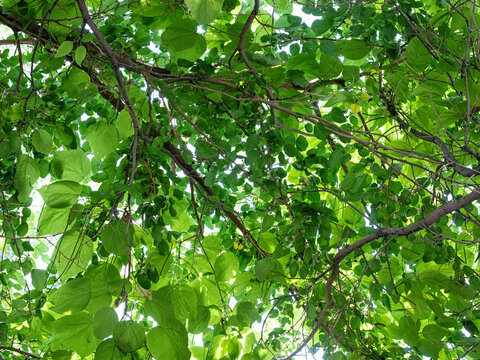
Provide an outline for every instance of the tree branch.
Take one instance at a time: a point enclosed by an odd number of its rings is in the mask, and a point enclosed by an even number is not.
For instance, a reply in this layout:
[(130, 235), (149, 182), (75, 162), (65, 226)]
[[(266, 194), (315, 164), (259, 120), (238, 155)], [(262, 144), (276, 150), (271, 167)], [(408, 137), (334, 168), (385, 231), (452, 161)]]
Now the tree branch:
[(444, 141), (440, 138), (438, 136), (426, 134), (411, 127), (406, 120), (401, 117), (392, 100), (388, 100), (382, 89), (380, 92), (380, 98), (384, 103), (391, 117), (397, 120), (402, 130), (420, 139), (434, 144), (438, 146), (442, 152), (444, 159), (448, 162), (448, 166), (451, 166), (456, 172), (465, 177), (470, 177), (480, 175), (480, 164), (473, 169), (465, 166), (459, 163), (452, 151)]
[(10, 39), (0, 40), (0, 46), (17, 45), (17, 44), (24, 45), (35, 45), (36, 41), (33, 39), (29, 38), (26, 38), (22, 39), (18, 39), (18, 41), (15, 39)]
[[(166, 142), (162, 150), (166, 154), (171, 157), (178, 166), (205, 191), (208, 196), (212, 197), (216, 196), (215, 192), (205, 184), (204, 179), (196, 172), (194, 168), (185, 161), (177, 148), (170, 142)], [(246, 227), (243, 222), (235, 213), (235, 212), (220, 202), (220, 206), (225, 216), (231, 220), (259, 253), (264, 257), (268, 257), (270, 254), (261, 249), (257, 242)], [(155, 132), (153, 132), (154, 136)]]
[(302, 342), (300, 346), (292, 353), (283, 360), (289, 360), (299, 353), (314, 337), (320, 327), (328, 327), (324, 320), (327, 313), (334, 303), (332, 293), (333, 284), (339, 273), (339, 269), (341, 261), (352, 252), (375, 240), (388, 235), (399, 236), (406, 236), (415, 233), (432, 225), (440, 220), (444, 216), (459, 210), (470, 204), (476, 200), (480, 199), (480, 189), (475, 189), (470, 193), (461, 198), (445, 203), (434, 210), (424, 218), (414, 223), (404, 227), (384, 228), (380, 228), (372, 234), (368, 235), (352, 244), (345, 247), (339, 250), (333, 259), (330, 270), (331, 272), (326, 284), (325, 296), (326, 304), (312, 329), (309, 334)]
[(91, 18), (84, 0), (76, 0), (85, 23), (87, 23), (97, 39), (103, 47), (112, 64), (112, 68), (119, 87), (120, 94), (127, 107), (129, 113), (134, 127), (134, 137), (132, 141), (132, 168), (130, 176), (129, 185), (133, 184), (134, 177), (136, 169), (137, 143), (140, 132), (139, 124), (134, 110), (128, 95), (121, 75), (119, 69), (119, 63), (111, 47), (108, 43), (105, 38)]
[(10, 351), (15, 352), (28, 357), (37, 359), (41, 359), (41, 356), (36, 355), (20, 349), (10, 346), (6, 346), (0, 345), (0, 350), (6, 350)]

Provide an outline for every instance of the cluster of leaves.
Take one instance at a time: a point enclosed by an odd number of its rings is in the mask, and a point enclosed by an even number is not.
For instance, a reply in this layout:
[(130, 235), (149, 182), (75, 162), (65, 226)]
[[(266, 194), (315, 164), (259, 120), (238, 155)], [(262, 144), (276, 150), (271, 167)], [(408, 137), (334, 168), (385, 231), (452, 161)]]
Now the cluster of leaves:
[(480, 198), (477, 177), (480, 173), (480, 9), (475, 1), (412, 0), (386, 1), (307, 0), (302, 4), (288, 0), (146, 0), (4, 0), (0, 2), (0, 216), (0, 359), (232, 359), (289, 359), (304, 351), (323, 354), (328, 359), (432, 358), (437, 359), (480, 358), (479, 260), (480, 215), (475, 201)]

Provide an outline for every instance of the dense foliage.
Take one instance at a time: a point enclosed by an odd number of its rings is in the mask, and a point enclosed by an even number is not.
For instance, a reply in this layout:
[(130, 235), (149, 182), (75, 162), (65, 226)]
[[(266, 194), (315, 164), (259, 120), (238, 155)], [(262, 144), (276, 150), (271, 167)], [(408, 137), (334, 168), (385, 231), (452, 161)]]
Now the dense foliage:
[(0, 10), (0, 254), (0, 359), (244, 359), (298, 358), (298, 354), (323, 354), (324, 359), (480, 359), (479, 261), (480, 215), (478, 210), (480, 162), (480, 11), (476, 0), (321, 1), (260, 0), (2, 0)]

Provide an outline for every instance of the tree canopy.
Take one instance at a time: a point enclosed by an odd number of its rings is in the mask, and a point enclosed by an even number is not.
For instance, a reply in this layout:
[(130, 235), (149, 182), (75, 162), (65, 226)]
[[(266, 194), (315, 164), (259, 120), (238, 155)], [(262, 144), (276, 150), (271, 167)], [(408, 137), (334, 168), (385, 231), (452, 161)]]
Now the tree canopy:
[(479, 180), (480, 170), (480, 12), (477, 0), (365, 0), (244, 0), (1, 0), (0, 5), (0, 283), (0, 359), (105, 359), (214, 360), (297, 359), (308, 352), (329, 359), (480, 359), (480, 247)]

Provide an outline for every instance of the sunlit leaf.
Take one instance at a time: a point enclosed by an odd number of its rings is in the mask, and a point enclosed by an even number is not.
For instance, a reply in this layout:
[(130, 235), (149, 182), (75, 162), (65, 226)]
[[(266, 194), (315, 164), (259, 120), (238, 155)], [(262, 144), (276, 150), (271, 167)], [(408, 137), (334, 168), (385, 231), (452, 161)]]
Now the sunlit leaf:
[(155, 327), (148, 332), (147, 337), (147, 346), (155, 359), (167, 359), (190, 360), (190, 352), (187, 345), (187, 333), (183, 325), (175, 319), (174, 321)]
[(221, 9), (224, 1), (222, 0), (186, 0), (186, 5), (187, 5), (196, 21), (200, 24), (207, 24), (213, 21)]
[(62, 57), (69, 54), (72, 51), (73, 47), (73, 42), (68, 40), (66, 41), (65, 41), (58, 47), (57, 52), (55, 55), (55, 57)]
[(142, 347), (145, 340), (145, 331), (143, 327), (139, 324), (129, 321), (121, 321), (116, 324), (113, 331), (113, 338), (115, 342), (119, 349), (126, 353), (132, 352)]
[(58, 319), (53, 322), (53, 334), (54, 334), (51, 346), (53, 350), (73, 350), (81, 356), (86, 356), (94, 351), (99, 341), (93, 336), (92, 327), (92, 320), (90, 315), (86, 312), (82, 311), (74, 314), (64, 316)]
[(68, 231), (63, 237), (58, 240), (57, 250), (54, 254), (58, 272), (63, 280), (65, 280), (81, 272), (85, 271), (93, 253), (93, 243), (89, 237), (80, 233), (77, 231)]

